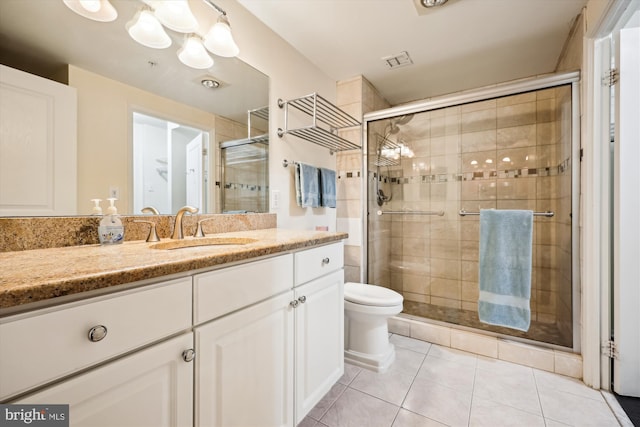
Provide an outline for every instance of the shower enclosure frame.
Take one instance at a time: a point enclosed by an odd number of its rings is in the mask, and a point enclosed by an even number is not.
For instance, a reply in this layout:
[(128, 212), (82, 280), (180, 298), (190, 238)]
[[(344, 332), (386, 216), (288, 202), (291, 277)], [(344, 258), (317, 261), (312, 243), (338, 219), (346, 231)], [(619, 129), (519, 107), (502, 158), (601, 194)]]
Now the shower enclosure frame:
[[(580, 137), (580, 107), (579, 93), (580, 71), (575, 72), (551, 74), (488, 86), (453, 94), (440, 96), (363, 114), (362, 135), (363, 146), (362, 153), (362, 165), (363, 171), (361, 207), (362, 217), (362, 231), (363, 239), (361, 255), (362, 259), (360, 275), (364, 283), (368, 283), (368, 277), (369, 215), (375, 212), (368, 212), (368, 172), (368, 132), (369, 122), (411, 114), (418, 113), (506, 96), (571, 84), (571, 125), (571, 150), (572, 154), (571, 169), (571, 273), (572, 295), (572, 352), (581, 353), (581, 322), (580, 237), (579, 233), (580, 211), (580, 164), (581, 160)], [(566, 350), (567, 347), (517, 337), (479, 330), (461, 325), (446, 323), (453, 328), (471, 330), (484, 334), (501, 337), (545, 347)]]

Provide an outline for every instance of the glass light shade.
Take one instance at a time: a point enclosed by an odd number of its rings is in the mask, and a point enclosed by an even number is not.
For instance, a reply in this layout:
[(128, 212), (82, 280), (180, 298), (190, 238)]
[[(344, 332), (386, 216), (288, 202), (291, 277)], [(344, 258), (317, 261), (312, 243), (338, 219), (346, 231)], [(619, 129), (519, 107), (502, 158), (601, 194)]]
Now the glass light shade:
[(156, 3), (155, 14), (159, 21), (168, 28), (175, 31), (185, 33), (194, 33), (198, 28), (198, 23), (190, 9), (187, 0), (165, 0)]
[(76, 13), (84, 17), (95, 21), (104, 22), (110, 22), (115, 20), (118, 15), (116, 9), (112, 6), (108, 0), (63, 0), (64, 4), (70, 9)]
[(182, 48), (178, 50), (178, 59), (184, 64), (192, 68), (199, 69), (203, 69), (210, 68), (214, 63), (213, 59), (208, 54), (199, 37), (195, 36), (189, 36), (186, 40)]
[(153, 15), (150, 10), (145, 9), (138, 12), (134, 18), (126, 25), (127, 30), (130, 36), (137, 42), (147, 47), (159, 49), (168, 48), (171, 44), (171, 40), (158, 20)]
[(221, 15), (218, 20), (209, 31), (205, 37), (204, 42), (205, 47), (211, 52), (219, 56), (226, 57), (236, 57), (239, 53), (239, 49), (233, 38), (228, 20), (224, 15)]

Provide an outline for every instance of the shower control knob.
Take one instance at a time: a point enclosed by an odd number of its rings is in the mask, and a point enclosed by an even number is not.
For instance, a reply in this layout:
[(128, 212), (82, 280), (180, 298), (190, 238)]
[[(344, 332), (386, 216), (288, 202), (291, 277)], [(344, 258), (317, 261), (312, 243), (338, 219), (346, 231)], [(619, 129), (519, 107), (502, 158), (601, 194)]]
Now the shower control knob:
[(307, 298), (305, 297), (307, 296), (302, 296), (298, 298), (298, 301), (303, 304), (305, 303)]
[(299, 301), (298, 300), (294, 300), (290, 302), (290, 306), (294, 308), (295, 308), (299, 305)]

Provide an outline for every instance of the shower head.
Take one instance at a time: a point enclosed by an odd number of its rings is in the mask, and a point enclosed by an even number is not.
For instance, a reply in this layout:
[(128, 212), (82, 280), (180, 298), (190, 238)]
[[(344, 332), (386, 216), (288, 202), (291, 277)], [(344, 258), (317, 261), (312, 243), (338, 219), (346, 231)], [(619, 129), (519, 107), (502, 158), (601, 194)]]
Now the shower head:
[(392, 134), (397, 134), (400, 130), (399, 126), (404, 125), (411, 121), (411, 120), (414, 116), (414, 114), (406, 114), (408, 115), (399, 116), (398, 118), (394, 118), (390, 119), (390, 128), (389, 132)]

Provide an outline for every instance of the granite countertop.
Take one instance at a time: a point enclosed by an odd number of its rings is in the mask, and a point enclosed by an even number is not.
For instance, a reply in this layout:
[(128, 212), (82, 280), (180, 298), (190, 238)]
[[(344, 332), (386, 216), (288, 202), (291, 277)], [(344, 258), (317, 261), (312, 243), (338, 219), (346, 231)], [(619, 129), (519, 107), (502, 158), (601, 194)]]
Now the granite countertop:
[(90, 245), (0, 253), (0, 313), (25, 304), (45, 301), (54, 298), (107, 288), (113, 286), (216, 266), (223, 264), (334, 242), (348, 237), (347, 233), (278, 229), (273, 228), (206, 235), (206, 237), (232, 237), (258, 239), (254, 242), (241, 245), (200, 246), (168, 250), (150, 248), (155, 244), (142, 241), (133, 241), (115, 245)]

